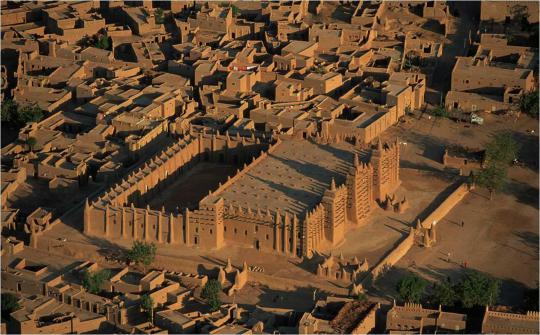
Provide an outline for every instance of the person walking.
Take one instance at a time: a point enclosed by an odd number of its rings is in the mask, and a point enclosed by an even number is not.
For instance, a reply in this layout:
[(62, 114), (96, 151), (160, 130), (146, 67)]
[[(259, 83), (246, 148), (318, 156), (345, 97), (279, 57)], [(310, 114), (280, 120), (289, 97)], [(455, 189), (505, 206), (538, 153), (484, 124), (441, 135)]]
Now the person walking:
[(461, 227), (464, 228), (464, 222), (462, 219), (461, 223)]
[(447, 262), (450, 263), (450, 258), (451, 254), (449, 251), (447, 254)]

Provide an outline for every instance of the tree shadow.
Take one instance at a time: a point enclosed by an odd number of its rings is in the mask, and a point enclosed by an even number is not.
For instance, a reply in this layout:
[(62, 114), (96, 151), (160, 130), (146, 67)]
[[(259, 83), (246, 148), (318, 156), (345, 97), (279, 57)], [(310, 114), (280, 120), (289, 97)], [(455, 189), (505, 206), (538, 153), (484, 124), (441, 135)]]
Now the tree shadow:
[(532, 206), (534, 208), (538, 209), (539, 193), (539, 189), (527, 183), (518, 181), (512, 179), (505, 186), (503, 190), (506, 193), (514, 196), (518, 202), (523, 204)]
[(114, 262), (122, 264), (127, 264), (128, 262), (127, 255), (128, 249), (120, 245), (109, 240), (93, 236), (85, 235), (85, 237), (89, 244), (96, 246), (99, 248), (96, 252), (107, 261)]
[(539, 143), (539, 136), (528, 133), (525, 133), (517, 131), (510, 132), (512, 137), (519, 145), (518, 159), (528, 168), (533, 171), (538, 171)]
[(538, 260), (539, 246), (539, 235), (536, 233), (528, 231), (521, 231), (517, 232), (512, 233), (518, 237), (521, 242), (526, 246), (529, 248), (533, 249), (537, 260)]

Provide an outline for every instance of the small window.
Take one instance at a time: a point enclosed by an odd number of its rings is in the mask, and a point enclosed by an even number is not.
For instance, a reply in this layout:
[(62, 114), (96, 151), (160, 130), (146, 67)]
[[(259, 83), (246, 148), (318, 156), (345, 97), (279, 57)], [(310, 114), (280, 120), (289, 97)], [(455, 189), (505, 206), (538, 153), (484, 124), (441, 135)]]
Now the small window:
[(248, 234), (248, 231), (246, 229), (245, 231), (245, 236), (249, 235)]
[(269, 236), (270, 235), (266, 234), (266, 240), (269, 240)]
[(195, 232), (198, 233), (199, 232), (198, 228), (195, 228)]
[(237, 234), (237, 228), (234, 228), (234, 234)]
[(213, 232), (211, 228), (209, 231), (211, 236)]
[(258, 232), (258, 225), (255, 225), (255, 232)]
[(227, 230), (227, 227), (224, 227), (224, 232), (228, 231)]

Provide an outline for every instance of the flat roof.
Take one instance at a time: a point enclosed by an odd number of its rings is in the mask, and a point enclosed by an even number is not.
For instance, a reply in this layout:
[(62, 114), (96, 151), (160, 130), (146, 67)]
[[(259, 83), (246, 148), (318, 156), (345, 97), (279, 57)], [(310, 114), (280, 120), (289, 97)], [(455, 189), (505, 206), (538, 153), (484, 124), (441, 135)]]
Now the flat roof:
[(167, 319), (177, 324), (181, 325), (192, 321), (192, 319), (184, 314), (174, 310), (165, 310), (155, 313), (162, 317)]
[(223, 198), (226, 206), (230, 205), (254, 208), (258, 207), (263, 211), (269, 210), (273, 212), (279, 210), (283, 215), (285, 211), (303, 218), (305, 212), (313, 208), (322, 200), (325, 190), (329, 188), (333, 177), (337, 185), (343, 183), (347, 172), (352, 165), (354, 153), (354, 146), (346, 142), (329, 145), (324, 145), (302, 140), (292, 139), (282, 141), (270, 154), (235, 182), (216, 195)]

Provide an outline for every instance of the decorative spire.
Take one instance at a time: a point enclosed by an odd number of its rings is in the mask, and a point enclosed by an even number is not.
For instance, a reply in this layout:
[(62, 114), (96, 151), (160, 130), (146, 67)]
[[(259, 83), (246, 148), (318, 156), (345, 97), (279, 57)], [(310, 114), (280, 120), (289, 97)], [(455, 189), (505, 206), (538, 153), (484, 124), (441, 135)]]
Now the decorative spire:
[(354, 167), (357, 167), (359, 165), (359, 161), (357, 153), (354, 153), (353, 163)]
[(335, 181), (333, 177), (332, 178), (330, 188), (330, 190), (334, 191), (336, 188)]
[(227, 263), (225, 269), (226, 272), (231, 272), (233, 268), (232, 266), (230, 257), (227, 258)]

